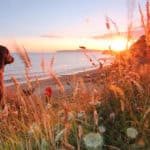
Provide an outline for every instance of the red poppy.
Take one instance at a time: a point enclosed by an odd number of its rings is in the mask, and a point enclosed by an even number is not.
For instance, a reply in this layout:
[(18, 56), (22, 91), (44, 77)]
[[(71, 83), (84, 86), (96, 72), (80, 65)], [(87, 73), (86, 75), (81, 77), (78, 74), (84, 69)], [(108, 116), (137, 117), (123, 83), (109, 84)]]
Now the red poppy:
[(51, 87), (46, 87), (45, 90), (44, 95), (50, 97), (51, 97), (53, 92)]

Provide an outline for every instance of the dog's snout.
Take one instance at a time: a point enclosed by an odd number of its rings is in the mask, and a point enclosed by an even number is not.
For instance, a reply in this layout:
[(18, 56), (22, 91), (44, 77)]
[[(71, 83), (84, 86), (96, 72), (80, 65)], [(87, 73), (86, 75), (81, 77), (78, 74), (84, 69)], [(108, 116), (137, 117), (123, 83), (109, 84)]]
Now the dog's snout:
[(14, 62), (14, 57), (10, 56), (8, 61), (11, 63)]
[(11, 56), (11, 63), (14, 62), (14, 57)]
[(14, 57), (13, 57), (9, 55), (5, 61), (5, 64), (10, 64), (14, 62)]

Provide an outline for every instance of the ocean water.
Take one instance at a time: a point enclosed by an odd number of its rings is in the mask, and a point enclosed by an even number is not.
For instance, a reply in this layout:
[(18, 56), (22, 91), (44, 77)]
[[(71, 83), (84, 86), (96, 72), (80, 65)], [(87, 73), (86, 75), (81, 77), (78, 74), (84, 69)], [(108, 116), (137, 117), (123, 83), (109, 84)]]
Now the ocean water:
[[(49, 71), (50, 62), (54, 56), (54, 63), (52, 67), (54, 73), (58, 76), (70, 74), (72, 74), (85, 71), (94, 69), (98, 67), (99, 67), (99, 63), (100, 61), (105, 65), (109, 65), (112, 61), (112, 56), (107, 55), (100, 52), (86, 52), (86, 56), (82, 51), (77, 51), (73, 52), (69, 51), (68, 52), (64, 51), (58, 51), (60, 52), (40, 53), (29, 53), (29, 57), (31, 61), (31, 67), (28, 69), (26, 69), (24, 64), (17, 53), (12, 53), (12, 55), (15, 59), (14, 63), (7, 65), (6, 64), (4, 75), (4, 81), (6, 86), (13, 84), (12, 79), (11, 79), (13, 75), (18, 81), (22, 83), (25, 82), (25, 76), (27, 72), (30, 79), (30, 80), (34, 80), (38, 77), (39, 80), (50, 78)], [(89, 59), (93, 59), (92, 60), (96, 65), (97, 66), (93, 66)], [(44, 71), (41, 66), (41, 65), (43, 61), (44, 59)]]

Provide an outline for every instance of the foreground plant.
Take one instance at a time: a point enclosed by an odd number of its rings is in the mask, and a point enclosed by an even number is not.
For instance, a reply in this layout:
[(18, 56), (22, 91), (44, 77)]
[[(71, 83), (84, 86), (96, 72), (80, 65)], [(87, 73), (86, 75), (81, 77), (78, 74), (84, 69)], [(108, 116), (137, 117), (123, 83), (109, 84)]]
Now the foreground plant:
[(138, 133), (138, 132), (135, 128), (129, 127), (131, 128), (127, 128), (127, 132), (126, 133), (129, 138), (134, 139), (137, 137)]
[(84, 136), (83, 141), (84, 139), (84, 143), (87, 149), (88, 150), (101, 150), (104, 143), (103, 138), (99, 133), (88, 133), (88, 134)]

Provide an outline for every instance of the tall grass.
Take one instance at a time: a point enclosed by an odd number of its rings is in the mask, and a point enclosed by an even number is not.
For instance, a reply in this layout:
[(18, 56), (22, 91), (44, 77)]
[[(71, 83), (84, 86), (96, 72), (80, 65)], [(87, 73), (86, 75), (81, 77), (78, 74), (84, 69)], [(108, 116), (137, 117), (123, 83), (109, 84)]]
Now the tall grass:
[[(149, 69), (148, 65), (141, 65), (137, 71), (136, 64), (130, 60), (129, 62), (128, 55), (129, 51), (119, 54), (111, 65), (105, 68), (96, 69), (93, 73), (85, 73), (84, 75), (68, 76), (66, 81), (68, 85), (72, 83), (68, 81), (73, 81), (72, 90), (68, 94), (65, 88), (65, 82), (58, 78), (52, 70), (54, 60), (54, 56), (51, 60), (50, 65), (49, 72), (56, 84), (60, 93), (59, 97), (50, 97), (31, 92), (28, 96), (22, 89), (20, 84), (14, 76), (12, 79), (17, 90), (14, 97), (10, 97), (6, 99), (6, 106), (4, 111), (0, 113), (0, 149), (21, 150), (30, 150), (34, 149), (45, 150), (57, 150), (61, 149), (70, 150), (83, 150), (90, 149), (94, 150), (109, 149), (113, 150), (142, 149), (150, 149), (150, 82)], [(28, 69), (30, 63), (28, 55), (26, 52), (20, 53), (19, 49), (19, 54), (25, 65)], [(33, 86), (27, 77), (27, 87), (31, 89), (41, 85), (37, 78), (35, 82), (36, 86)], [(140, 12), (142, 14), (141, 9)]]
[[(37, 93), (27, 96), (23, 93), (19, 83), (14, 76), (13, 80), (17, 88), (16, 95), (17, 96), (7, 99), (6, 109), (3, 114), (0, 114), (1, 118), (0, 123), (0, 149), (48, 149), (55, 150), (63, 148), (64, 149), (76, 149), (80, 150), (88, 149), (86, 141), (89, 136), (93, 136), (97, 141), (97, 138), (103, 140), (102, 145), (102, 149), (127, 149), (146, 148), (150, 147), (149, 142), (150, 112), (149, 108), (150, 104), (149, 100), (150, 98), (150, 78), (147, 74), (149, 70), (144, 66), (137, 72), (133, 64), (129, 64), (125, 59), (116, 60), (112, 65), (106, 68), (96, 71), (97, 76), (88, 75), (89, 80), (88, 82), (81, 76), (72, 77), (75, 83), (74, 90), (69, 95), (61, 96), (56, 98), (52, 97), (47, 97), (49, 101), (45, 103), (46, 98), (38, 95)], [(138, 132), (136, 138), (131, 138), (127, 133), (128, 128), (134, 129)], [(63, 82), (59, 79), (61, 85), (56, 82), (62, 89)], [(53, 79), (58, 80), (57, 77)]]

